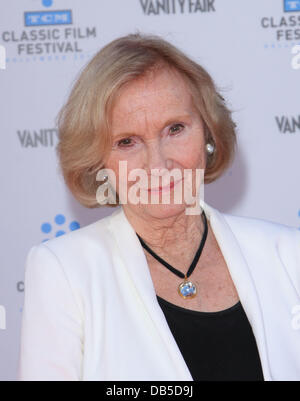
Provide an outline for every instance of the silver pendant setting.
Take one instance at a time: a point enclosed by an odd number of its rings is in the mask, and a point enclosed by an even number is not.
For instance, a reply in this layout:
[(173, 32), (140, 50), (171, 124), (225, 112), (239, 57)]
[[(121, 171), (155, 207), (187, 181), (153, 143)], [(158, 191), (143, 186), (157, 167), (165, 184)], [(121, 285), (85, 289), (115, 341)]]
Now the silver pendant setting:
[(197, 289), (195, 285), (190, 281), (189, 282), (185, 276), (184, 282), (181, 283), (178, 287), (178, 292), (179, 294), (182, 298), (187, 299), (194, 298), (197, 294)]

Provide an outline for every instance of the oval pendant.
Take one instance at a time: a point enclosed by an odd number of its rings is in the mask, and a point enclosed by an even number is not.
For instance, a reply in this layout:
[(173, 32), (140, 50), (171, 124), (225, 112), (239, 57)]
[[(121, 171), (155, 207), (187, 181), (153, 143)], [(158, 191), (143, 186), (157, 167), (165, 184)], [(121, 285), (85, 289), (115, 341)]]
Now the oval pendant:
[(178, 291), (179, 295), (185, 299), (190, 298), (192, 298), (196, 296), (197, 292), (196, 286), (190, 281), (185, 280), (185, 281), (178, 286)]

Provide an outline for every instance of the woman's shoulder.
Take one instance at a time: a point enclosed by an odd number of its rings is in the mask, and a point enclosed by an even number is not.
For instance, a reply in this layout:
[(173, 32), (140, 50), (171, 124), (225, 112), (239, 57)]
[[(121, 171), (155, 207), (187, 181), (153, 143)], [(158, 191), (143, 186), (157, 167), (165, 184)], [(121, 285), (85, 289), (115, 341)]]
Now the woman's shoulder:
[(288, 263), (296, 266), (300, 266), (300, 229), (280, 223), (260, 218), (243, 216), (221, 212), (220, 213), (223, 218), (223, 223), (228, 226), (235, 239), (238, 243), (243, 252), (249, 255), (268, 255), (269, 258), (278, 257), (289, 262)]
[(226, 213), (222, 213), (227, 223), (228, 223), (232, 230), (238, 232), (242, 235), (248, 236), (251, 235), (253, 239), (260, 239), (264, 238), (267, 240), (273, 240), (277, 238), (294, 238), (300, 240), (300, 230), (294, 227), (281, 223), (273, 221), (255, 217), (249, 217)]
[(250, 258), (257, 258), (261, 260), (269, 261), (268, 265), (274, 267), (277, 260), (278, 265), (283, 266), (290, 276), (292, 280), (300, 292), (300, 276), (299, 272), (300, 260), (300, 230), (294, 227), (279, 223), (258, 218), (238, 216), (229, 214), (223, 214), (227, 222), (235, 236), (244, 254)]
[(274, 250), (280, 254), (290, 254), (300, 266), (300, 229), (280, 223), (259, 218), (251, 217), (247, 217), (224, 213), (222, 214), (237, 239), (243, 246), (253, 250), (265, 250), (266, 252)]

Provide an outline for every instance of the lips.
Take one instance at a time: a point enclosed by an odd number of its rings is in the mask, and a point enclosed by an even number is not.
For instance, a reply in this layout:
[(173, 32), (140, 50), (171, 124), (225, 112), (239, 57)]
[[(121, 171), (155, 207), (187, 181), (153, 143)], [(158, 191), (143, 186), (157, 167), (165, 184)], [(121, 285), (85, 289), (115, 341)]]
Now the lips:
[(170, 182), (170, 184), (166, 186), (162, 187), (162, 186), (155, 188), (148, 188), (148, 192), (162, 192), (169, 191), (173, 189), (175, 185), (181, 181), (182, 181), (182, 179), (178, 179), (180, 180)]

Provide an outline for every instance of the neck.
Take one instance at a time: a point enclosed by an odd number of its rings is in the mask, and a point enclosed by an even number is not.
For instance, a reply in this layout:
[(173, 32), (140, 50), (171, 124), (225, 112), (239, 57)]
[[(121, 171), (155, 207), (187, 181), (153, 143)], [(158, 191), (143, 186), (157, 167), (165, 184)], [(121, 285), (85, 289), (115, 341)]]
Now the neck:
[(128, 220), (133, 228), (150, 248), (161, 250), (165, 250), (179, 247), (186, 243), (191, 245), (194, 241), (198, 242), (202, 236), (204, 231), (204, 226), (201, 215), (187, 215), (184, 210), (176, 215), (164, 218), (160, 218), (154, 217), (145, 213), (137, 213), (129, 208), (124, 208), (124, 212)]

